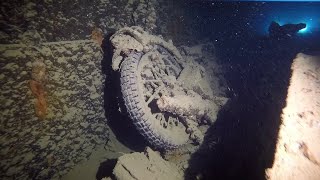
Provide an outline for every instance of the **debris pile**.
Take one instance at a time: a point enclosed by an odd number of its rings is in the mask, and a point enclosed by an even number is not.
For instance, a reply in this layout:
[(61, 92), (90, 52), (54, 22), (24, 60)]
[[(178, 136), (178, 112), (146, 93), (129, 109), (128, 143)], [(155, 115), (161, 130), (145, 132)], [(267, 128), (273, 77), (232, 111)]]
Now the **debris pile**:
[(113, 173), (115, 180), (134, 180), (155, 179), (176, 180), (180, 180), (184, 179), (183, 176), (183, 172), (174, 164), (163, 159), (158, 152), (153, 151), (151, 148), (147, 147), (145, 151), (141, 153), (137, 152), (130, 154), (126, 154), (118, 158), (118, 160), (114, 168)]

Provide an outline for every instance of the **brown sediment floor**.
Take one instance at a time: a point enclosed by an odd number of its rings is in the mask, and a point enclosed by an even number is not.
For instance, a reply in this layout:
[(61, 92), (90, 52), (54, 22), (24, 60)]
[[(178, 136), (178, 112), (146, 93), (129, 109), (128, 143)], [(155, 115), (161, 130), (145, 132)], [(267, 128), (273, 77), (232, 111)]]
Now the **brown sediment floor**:
[(292, 70), (292, 74), (286, 102), (286, 106), (283, 110), (282, 115), (282, 124), (280, 127), (279, 137), (273, 167), (267, 170), (266, 172), (268, 179), (315, 179), (320, 179), (320, 57), (306, 55), (301, 53), (300, 52), (294, 60), (291, 68)]
[(99, 172), (99, 169), (101, 165), (102, 164), (108, 160), (113, 159), (115, 159), (122, 155), (131, 153), (134, 152), (116, 140), (116, 138), (112, 132), (111, 132), (108, 137), (110, 140), (107, 144), (98, 146), (94, 150), (88, 159), (79, 163), (74, 166), (72, 170), (71, 170), (60, 179), (64, 180), (83, 179), (96, 179), (103, 178), (100, 176), (107, 173), (105, 172)]

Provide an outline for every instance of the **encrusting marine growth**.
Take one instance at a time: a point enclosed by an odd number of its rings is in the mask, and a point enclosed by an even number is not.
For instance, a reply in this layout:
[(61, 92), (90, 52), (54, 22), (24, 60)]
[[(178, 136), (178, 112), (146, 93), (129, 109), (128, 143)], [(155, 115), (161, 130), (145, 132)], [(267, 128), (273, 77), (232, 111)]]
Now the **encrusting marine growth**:
[(120, 72), (120, 84), (123, 101), (129, 116), (139, 133), (143, 135), (148, 142), (155, 148), (167, 150), (178, 148), (189, 143), (197, 145), (201, 144), (204, 138), (204, 134), (210, 125), (214, 123), (217, 118), (217, 113), (220, 107), (216, 103), (215, 97), (211, 88), (204, 68), (190, 57), (183, 57), (178, 49), (173, 44), (171, 40), (167, 42), (160, 36), (151, 35), (140, 27), (135, 26), (131, 27), (124, 27), (111, 36), (110, 40), (114, 48), (112, 60), (112, 70)]

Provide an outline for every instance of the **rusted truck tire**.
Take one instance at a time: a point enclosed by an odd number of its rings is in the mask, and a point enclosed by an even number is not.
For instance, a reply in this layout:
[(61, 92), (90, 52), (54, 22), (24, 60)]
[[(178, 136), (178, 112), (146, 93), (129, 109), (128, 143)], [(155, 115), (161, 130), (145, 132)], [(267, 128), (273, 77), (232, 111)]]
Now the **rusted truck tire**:
[[(146, 99), (144, 86), (143, 82), (147, 82), (147, 80), (143, 80), (143, 66), (147, 66), (150, 60), (145, 53), (141, 52), (131, 52), (124, 60), (121, 65), (121, 76), (120, 78), (122, 95), (127, 112), (133, 123), (136, 128), (152, 146), (158, 149), (172, 149), (184, 144), (189, 140), (189, 135), (185, 132), (185, 128), (182, 123), (178, 123), (178, 118), (174, 119), (171, 115), (167, 115), (162, 112), (157, 111), (157, 107), (152, 107), (149, 105), (153, 103), (148, 104)], [(174, 125), (169, 127), (168, 123), (169, 119), (170, 121), (177, 120)], [(167, 123), (167, 128), (163, 125)], [(165, 123), (167, 117), (168, 121)]]

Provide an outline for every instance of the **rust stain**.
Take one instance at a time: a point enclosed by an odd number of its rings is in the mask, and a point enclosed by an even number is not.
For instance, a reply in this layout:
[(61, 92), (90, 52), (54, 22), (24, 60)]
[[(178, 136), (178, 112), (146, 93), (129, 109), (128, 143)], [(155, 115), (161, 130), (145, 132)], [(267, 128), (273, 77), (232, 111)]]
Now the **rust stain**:
[(102, 31), (98, 28), (97, 27), (93, 27), (95, 28), (92, 30), (91, 36), (92, 40), (93, 40), (100, 46), (101, 46), (104, 38), (103, 35)]
[(52, 166), (55, 161), (55, 159), (54, 155), (51, 154), (46, 157), (48, 166)]
[(30, 88), (32, 92), (33, 95), (37, 97), (41, 95), (44, 91), (44, 88), (42, 84), (34, 80), (30, 80), (29, 82)]
[(35, 97), (36, 98), (35, 105), (35, 112), (37, 117), (39, 117), (39, 119), (45, 119), (45, 118), (47, 114), (47, 104), (45, 87), (46, 75), (46, 68), (44, 62), (43, 64), (43, 59), (38, 59), (32, 63), (32, 79), (29, 81), (29, 85), (32, 93)]
[(37, 116), (41, 119), (44, 119), (47, 113), (47, 104), (45, 96), (46, 92), (45, 94), (44, 86), (40, 83), (34, 80), (30, 80), (29, 85), (30, 83), (30, 88), (33, 94), (36, 98), (35, 105), (35, 112)]

